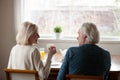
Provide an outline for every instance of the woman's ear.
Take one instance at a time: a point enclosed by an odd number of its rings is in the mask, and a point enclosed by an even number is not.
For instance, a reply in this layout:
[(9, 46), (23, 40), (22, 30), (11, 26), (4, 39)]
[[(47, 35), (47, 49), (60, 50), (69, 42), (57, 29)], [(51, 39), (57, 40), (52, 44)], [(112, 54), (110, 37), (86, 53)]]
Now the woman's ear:
[(87, 37), (86, 33), (85, 35), (84, 33), (84, 39), (88, 38)]
[(87, 38), (87, 35), (85, 35), (85, 38)]

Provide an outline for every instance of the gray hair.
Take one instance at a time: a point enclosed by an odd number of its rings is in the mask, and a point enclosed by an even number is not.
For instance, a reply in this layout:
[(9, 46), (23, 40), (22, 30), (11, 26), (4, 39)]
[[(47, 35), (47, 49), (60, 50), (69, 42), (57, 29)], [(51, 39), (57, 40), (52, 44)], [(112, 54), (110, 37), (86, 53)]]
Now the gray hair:
[(92, 43), (94, 43), (94, 44), (99, 42), (99, 32), (95, 24), (93, 23), (85, 22), (87, 23), (83, 23), (80, 30), (85, 34), (87, 35), (87, 40)]
[(30, 22), (24, 22), (22, 25), (22, 27), (20, 31), (18, 33), (16, 37), (16, 40), (17, 44), (24, 45), (29, 45), (29, 41), (28, 41), (30, 36), (34, 33), (38, 31), (38, 29), (37, 25), (34, 24)]

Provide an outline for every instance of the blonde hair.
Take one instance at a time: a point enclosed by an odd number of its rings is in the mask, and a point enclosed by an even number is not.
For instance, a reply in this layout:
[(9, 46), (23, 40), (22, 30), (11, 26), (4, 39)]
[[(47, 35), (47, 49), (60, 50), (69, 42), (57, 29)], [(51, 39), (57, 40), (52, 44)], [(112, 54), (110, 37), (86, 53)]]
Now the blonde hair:
[(85, 34), (87, 35), (87, 40), (92, 43), (94, 43), (94, 44), (99, 42), (99, 32), (95, 24), (93, 23), (85, 22), (87, 23), (83, 23), (80, 30)]
[(29, 45), (29, 41), (28, 40), (30, 36), (34, 33), (38, 31), (38, 29), (37, 25), (34, 24), (30, 22), (24, 22), (22, 25), (22, 27), (20, 31), (18, 33), (16, 37), (16, 40), (17, 44), (24, 45)]

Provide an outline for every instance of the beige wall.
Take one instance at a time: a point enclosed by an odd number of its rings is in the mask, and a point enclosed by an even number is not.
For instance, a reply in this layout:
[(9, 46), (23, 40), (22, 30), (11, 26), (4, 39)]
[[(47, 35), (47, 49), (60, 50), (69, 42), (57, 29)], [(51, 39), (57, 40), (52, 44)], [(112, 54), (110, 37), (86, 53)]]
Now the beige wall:
[(13, 4), (13, 0), (0, 0), (0, 80), (5, 80), (5, 74), (3, 70), (5, 68), (6, 68), (8, 61), (8, 59), (11, 47), (15, 44), (15, 39), (14, 24), (14, 19), (13, 14), (14, 16), (14, 12), (13, 9), (14, 11), (13, 6), (14, 8)]

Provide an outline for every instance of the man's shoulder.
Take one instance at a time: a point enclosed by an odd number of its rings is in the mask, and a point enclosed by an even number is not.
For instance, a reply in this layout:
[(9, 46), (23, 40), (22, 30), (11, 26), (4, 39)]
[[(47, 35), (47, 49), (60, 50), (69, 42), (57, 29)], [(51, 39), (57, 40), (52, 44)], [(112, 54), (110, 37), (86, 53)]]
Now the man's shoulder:
[(81, 47), (79, 46), (72, 46), (74, 47), (70, 47), (69, 50), (79, 49)]

